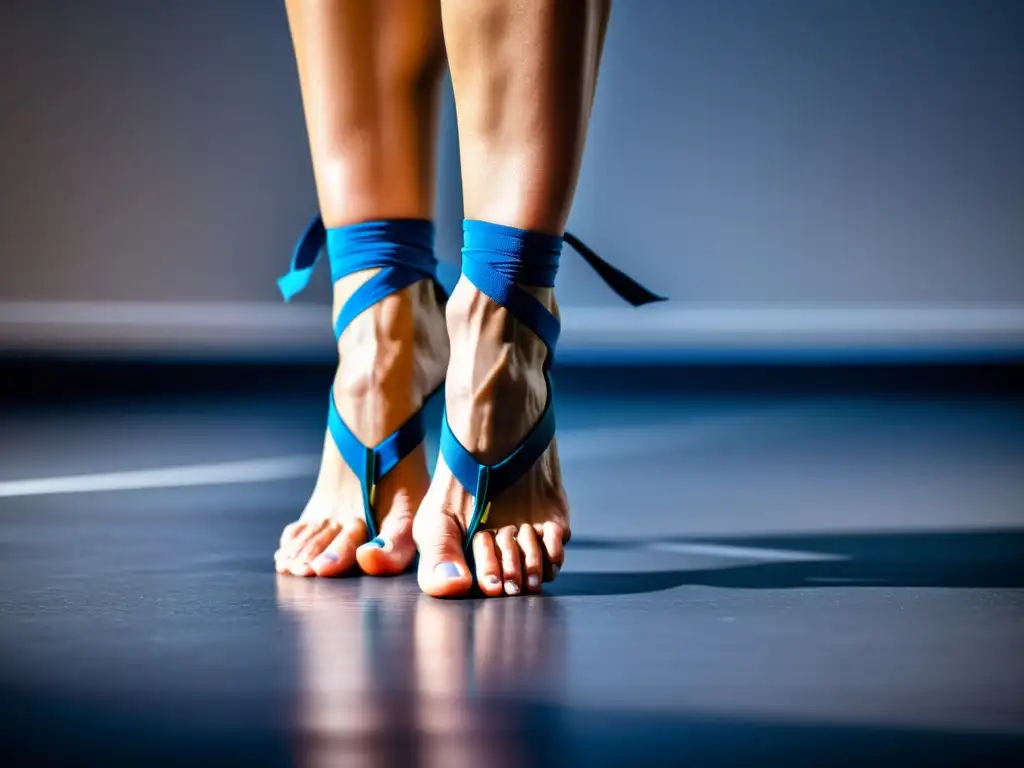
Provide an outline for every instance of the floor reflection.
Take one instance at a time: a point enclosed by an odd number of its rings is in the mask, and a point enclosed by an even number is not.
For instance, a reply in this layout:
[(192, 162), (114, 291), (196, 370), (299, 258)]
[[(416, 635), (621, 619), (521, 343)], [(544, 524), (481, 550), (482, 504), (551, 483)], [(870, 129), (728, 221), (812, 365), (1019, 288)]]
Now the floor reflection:
[(295, 725), (297, 764), (311, 768), (332, 765), (375, 766), (417, 764), (450, 768), (473, 765), (518, 766), (537, 757), (524, 751), (541, 747), (529, 734), (534, 728), (528, 704), (537, 701), (556, 702), (563, 699), (567, 633), (556, 601), (544, 597), (448, 602), (422, 596), (411, 578), (324, 580), (278, 577), (277, 605), (298, 624), (300, 653)]

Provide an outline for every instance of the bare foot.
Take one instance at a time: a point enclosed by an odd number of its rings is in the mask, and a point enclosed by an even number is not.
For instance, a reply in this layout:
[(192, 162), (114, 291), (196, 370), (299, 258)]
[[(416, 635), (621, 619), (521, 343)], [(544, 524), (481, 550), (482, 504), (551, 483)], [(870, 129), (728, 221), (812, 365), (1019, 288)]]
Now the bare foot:
[[(423, 280), (385, 299), (360, 314), (344, 332), (339, 342), (339, 364), (334, 383), (334, 398), (341, 418), (364, 445), (375, 445), (398, 428), (418, 408), (443, 378), (448, 346), (443, 313), (430, 280)], [(427, 491), (430, 480), (422, 444), (383, 477), (377, 489), (374, 507), (379, 536), (368, 543), (360, 482), (342, 458), (329, 433), (325, 437), (321, 468), (312, 494), (299, 519), (285, 527), (275, 558), (276, 571), (301, 576), (337, 576), (352, 570), (357, 565), (369, 575), (398, 574), (409, 566), (416, 552), (411, 532), (413, 516)], [(367, 270), (344, 277), (334, 285), (334, 316), (353, 293), (377, 271)]]
[[(414, 536), (420, 551), (418, 578), (424, 593), (440, 597), (462, 596), (471, 589), (474, 579), (487, 597), (540, 592), (541, 583), (556, 577), (564, 558), (563, 544), (569, 540), (569, 508), (562, 482), (556, 447), (554, 441), (537, 463), (511, 487), (494, 499), (484, 529), (476, 533), (471, 546), (476, 572), (470, 572), (463, 551), (463, 537), (473, 515), (473, 500), (439, 456), (434, 478), (414, 521)], [(530, 330), (462, 277), (448, 303), (447, 321), (452, 350), (446, 382), (447, 419), (456, 437), (479, 461), (493, 465), (516, 447), (542, 415), (548, 394), (543, 368), (547, 348)], [(529, 292), (556, 313), (552, 288), (529, 288)]]

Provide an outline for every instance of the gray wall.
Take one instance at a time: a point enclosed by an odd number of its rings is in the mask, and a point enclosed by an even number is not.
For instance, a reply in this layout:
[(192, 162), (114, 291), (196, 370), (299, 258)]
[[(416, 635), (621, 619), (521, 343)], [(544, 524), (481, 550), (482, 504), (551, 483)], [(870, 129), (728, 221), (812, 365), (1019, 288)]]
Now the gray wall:
[[(1024, 5), (1014, 0), (618, 0), (614, 10), (584, 169), (570, 227), (602, 254), (673, 297), (672, 305), (641, 314), (623, 310), (577, 260), (567, 256), (560, 279), (569, 347), (766, 348), (793, 346), (1024, 346)], [(296, 79), (282, 2), (268, 0), (6, 0), (0, 14), (0, 345), (40, 348), (74, 344), (113, 348), (329, 352), (329, 334), (319, 306), (279, 307), (274, 282), (315, 202)], [(455, 128), (450, 102), (446, 107), (440, 183), (441, 257), (457, 260), (460, 209)], [(324, 279), (308, 301), (327, 299)]]

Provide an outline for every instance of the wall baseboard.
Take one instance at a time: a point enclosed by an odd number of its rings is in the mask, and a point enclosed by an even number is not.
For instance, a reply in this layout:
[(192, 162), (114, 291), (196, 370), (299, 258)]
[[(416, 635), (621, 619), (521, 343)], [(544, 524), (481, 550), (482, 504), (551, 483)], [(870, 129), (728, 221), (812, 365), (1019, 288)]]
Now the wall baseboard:
[[(923, 357), (941, 360), (1024, 357), (1024, 306), (856, 306), (828, 307), (742, 306), (683, 306), (669, 304), (639, 309), (615, 307), (564, 307), (563, 332), (559, 347), (559, 359), (751, 360), (838, 358), (893, 359)], [(273, 361), (278, 360), (331, 360), (335, 351), (325, 304), (235, 303), (0, 302), (0, 352), (7, 354), (35, 354)]]

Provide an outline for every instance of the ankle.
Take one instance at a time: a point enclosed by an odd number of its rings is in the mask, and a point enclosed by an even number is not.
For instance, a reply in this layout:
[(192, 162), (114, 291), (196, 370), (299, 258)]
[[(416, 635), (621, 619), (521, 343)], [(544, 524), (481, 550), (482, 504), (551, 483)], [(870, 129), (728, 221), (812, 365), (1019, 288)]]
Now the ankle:
[[(520, 322), (505, 308), (500, 306), (463, 276), (456, 285), (446, 305), (445, 312), (449, 336), (452, 346), (476, 346), (484, 342), (489, 346), (506, 345), (532, 367), (543, 365), (548, 350), (538, 336)], [(557, 318), (559, 314), (553, 288), (521, 285), (521, 289), (532, 296)]]
[(524, 435), (525, 431), (542, 413), (548, 396), (543, 367), (547, 352), (542, 342), (528, 329), (519, 325), (509, 313), (465, 280), (460, 280), (449, 300), (446, 313), (451, 352), (445, 387), (449, 423), (465, 447), (485, 461), (499, 461)]
[[(350, 368), (375, 381), (395, 380), (413, 384), (413, 391), (433, 389), (443, 374), (443, 367), (447, 362), (448, 340), (445, 331), (444, 308), (431, 281), (424, 280), (389, 296), (367, 309), (356, 318), (339, 340), (338, 351), (346, 371)], [(365, 272), (343, 278), (335, 286), (334, 311), (335, 317), (347, 299), (373, 273)], [(345, 283), (350, 280), (357, 281), (351, 286)]]
[[(546, 346), (531, 330), (516, 320), (514, 316), (464, 278), (457, 283), (448, 301), (445, 314), (448, 334), (453, 351), (457, 350), (462, 354), (473, 353), (472, 364), (452, 371), (458, 380), (459, 374), (468, 373), (486, 374), (494, 368), (532, 371), (541, 371), (548, 355)], [(552, 288), (523, 288), (557, 316), (557, 311)]]

